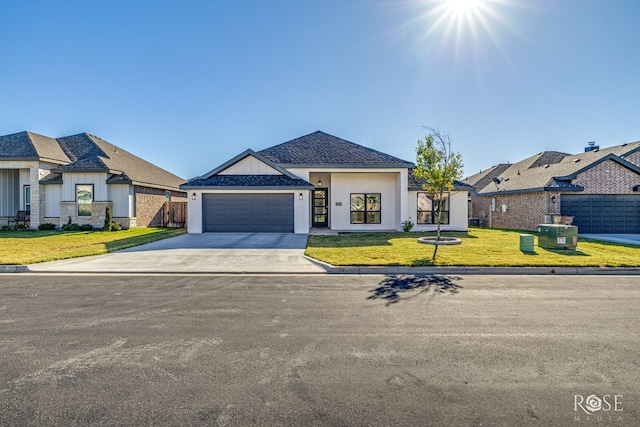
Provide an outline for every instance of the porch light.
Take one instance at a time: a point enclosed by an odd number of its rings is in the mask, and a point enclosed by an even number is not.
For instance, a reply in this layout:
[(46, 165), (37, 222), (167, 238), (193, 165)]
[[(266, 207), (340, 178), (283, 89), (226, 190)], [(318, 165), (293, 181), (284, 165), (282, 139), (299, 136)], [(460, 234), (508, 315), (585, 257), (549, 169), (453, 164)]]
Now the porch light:
[(193, 195), (191, 196), (192, 200), (196, 200), (196, 194), (195, 192), (191, 194)]
[(556, 196), (552, 196), (551, 198), (551, 202), (554, 203), (556, 202), (557, 198)]
[(322, 186), (322, 182), (319, 178), (317, 185), (318, 186)]
[(301, 193), (299, 193), (299, 200), (302, 201), (303, 199), (303, 194)]

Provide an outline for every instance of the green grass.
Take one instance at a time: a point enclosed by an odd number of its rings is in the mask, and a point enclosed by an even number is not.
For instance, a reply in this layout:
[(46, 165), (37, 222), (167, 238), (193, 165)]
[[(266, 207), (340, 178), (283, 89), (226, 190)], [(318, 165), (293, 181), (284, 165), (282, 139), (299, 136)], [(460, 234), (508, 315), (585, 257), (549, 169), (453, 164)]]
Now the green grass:
[(468, 232), (457, 233), (447, 232), (442, 235), (457, 237), (462, 240), (461, 246), (439, 246), (435, 263), (432, 259), (435, 246), (417, 243), (417, 238), (436, 233), (345, 233), (338, 236), (309, 236), (306, 255), (333, 265), (342, 266), (348, 265), (359, 266), (547, 266), (634, 267), (640, 266), (640, 247), (585, 239), (580, 239), (576, 250), (547, 250), (538, 247), (536, 238), (535, 253), (526, 254), (519, 250), (519, 235), (522, 233), (537, 234), (532, 232), (478, 228), (470, 228)]
[(44, 231), (0, 232), (0, 265), (21, 265), (86, 256), (103, 254), (183, 234), (185, 230), (181, 228), (132, 228), (132, 229), (113, 232), (80, 232)]

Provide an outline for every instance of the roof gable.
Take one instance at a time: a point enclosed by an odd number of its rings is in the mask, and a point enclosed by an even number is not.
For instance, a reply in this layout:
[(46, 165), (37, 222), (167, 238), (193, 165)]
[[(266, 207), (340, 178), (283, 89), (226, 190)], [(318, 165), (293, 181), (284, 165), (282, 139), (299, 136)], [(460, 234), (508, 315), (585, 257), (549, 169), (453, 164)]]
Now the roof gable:
[(0, 137), (0, 158), (27, 159), (49, 161), (57, 163), (68, 163), (70, 160), (55, 139), (31, 132), (25, 131)]
[(226, 162), (198, 178), (208, 178), (215, 175), (273, 175), (277, 174), (284, 175), (291, 177), (295, 177), (291, 173), (255, 151), (248, 149)]
[(319, 131), (312, 133), (260, 151), (259, 154), (281, 166), (288, 167), (324, 167), (409, 168), (414, 166), (412, 163), (381, 152)]

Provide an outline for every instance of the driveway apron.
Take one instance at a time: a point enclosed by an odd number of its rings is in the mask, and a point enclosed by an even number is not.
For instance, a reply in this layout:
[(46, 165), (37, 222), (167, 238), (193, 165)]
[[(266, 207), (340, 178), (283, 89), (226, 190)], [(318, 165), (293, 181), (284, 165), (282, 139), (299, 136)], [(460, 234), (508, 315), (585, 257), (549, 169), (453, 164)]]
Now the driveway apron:
[(29, 270), (33, 272), (116, 273), (325, 273), (325, 269), (304, 256), (308, 235), (269, 233), (204, 233), (202, 234), (186, 234), (104, 255), (70, 259), (29, 265)]

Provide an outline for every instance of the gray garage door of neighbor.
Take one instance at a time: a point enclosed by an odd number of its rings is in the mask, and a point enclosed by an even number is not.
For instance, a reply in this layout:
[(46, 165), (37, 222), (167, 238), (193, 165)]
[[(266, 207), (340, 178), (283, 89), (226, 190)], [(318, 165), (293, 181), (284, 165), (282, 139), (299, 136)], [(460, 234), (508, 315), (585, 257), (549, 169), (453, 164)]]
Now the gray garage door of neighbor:
[(266, 232), (289, 233), (294, 232), (294, 194), (242, 194), (203, 194), (203, 232)]
[(561, 214), (574, 216), (573, 224), (578, 226), (579, 233), (640, 233), (640, 196), (636, 195), (561, 195)]

